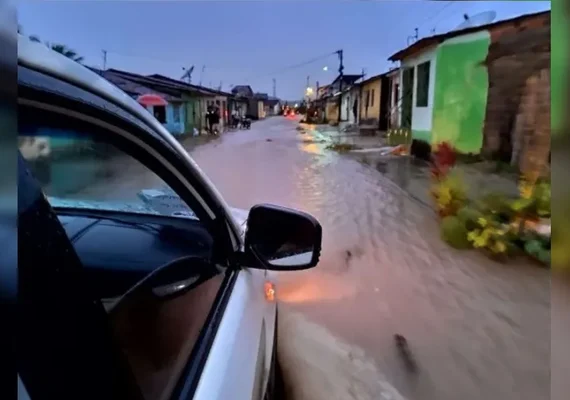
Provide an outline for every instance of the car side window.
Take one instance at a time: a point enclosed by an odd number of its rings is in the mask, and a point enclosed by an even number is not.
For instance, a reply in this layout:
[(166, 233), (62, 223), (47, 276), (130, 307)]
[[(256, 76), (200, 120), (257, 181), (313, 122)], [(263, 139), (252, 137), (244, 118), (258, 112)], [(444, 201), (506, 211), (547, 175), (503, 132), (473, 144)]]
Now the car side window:
[(180, 200), (167, 184), (152, 171), (132, 157), (117, 149), (114, 145), (96, 140), (89, 132), (70, 130), (31, 124), (23, 124), (20, 130), (19, 141), (19, 149), (42, 188), (52, 206), (76, 209), (94, 209), (98, 210), (197, 218), (192, 210)]

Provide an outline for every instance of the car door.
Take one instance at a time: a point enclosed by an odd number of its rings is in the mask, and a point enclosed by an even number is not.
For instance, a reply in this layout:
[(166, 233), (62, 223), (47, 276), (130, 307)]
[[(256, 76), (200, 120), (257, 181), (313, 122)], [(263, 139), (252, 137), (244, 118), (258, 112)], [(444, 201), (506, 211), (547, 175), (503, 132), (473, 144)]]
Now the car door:
[[(150, 393), (145, 398), (215, 399), (230, 398), (260, 398), (266, 385), (274, 333), (275, 305), (265, 300), (264, 291), (265, 278), (263, 272), (240, 269), (232, 257), (242, 244), (225, 206), (207, 180), (165, 136), (153, 126), (98, 94), (31, 68), (19, 67), (19, 122), (43, 123), (49, 131), (65, 125), (68, 131), (81, 132), (87, 130), (97, 138), (96, 142), (104, 147), (110, 144), (133, 157), (142, 165), (163, 179), (172, 191), (176, 193), (214, 238), (213, 263), (225, 270), (216, 288), (201, 294), (197, 298), (209, 296), (211, 303), (197, 331), (195, 343), (186, 360), (178, 361), (174, 372), (176, 380), (168, 379), (168, 390), (160, 393)], [(54, 144), (62, 147), (62, 141), (51, 140), (49, 158), (54, 156)], [(63, 136), (63, 144), (71, 138)], [(116, 211), (101, 209), (100, 212)]]

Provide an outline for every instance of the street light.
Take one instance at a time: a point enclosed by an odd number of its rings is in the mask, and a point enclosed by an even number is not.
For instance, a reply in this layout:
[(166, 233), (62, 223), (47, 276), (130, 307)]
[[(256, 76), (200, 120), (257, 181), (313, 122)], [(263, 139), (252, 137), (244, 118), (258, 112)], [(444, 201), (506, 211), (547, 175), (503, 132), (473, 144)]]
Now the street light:
[(311, 87), (307, 87), (306, 90), (306, 94), (307, 96), (311, 96), (313, 93), (313, 88)]
[(324, 66), (323, 69), (323, 71), (328, 71), (328, 66)]

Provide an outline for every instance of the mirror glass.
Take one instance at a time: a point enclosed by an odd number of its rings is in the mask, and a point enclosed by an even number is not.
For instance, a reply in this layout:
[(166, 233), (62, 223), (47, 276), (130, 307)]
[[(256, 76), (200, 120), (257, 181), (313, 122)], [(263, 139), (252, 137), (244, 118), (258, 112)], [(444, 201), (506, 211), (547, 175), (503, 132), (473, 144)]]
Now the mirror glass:
[(321, 237), (320, 225), (311, 216), (292, 210), (269, 206), (258, 206), (250, 212), (248, 223), (247, 241), (251, 249), (258, 258), (262, 259), (267, 265), (272, 266), (276, 269), (295, 269), (314, 266), (313, 262), (320, 251)]

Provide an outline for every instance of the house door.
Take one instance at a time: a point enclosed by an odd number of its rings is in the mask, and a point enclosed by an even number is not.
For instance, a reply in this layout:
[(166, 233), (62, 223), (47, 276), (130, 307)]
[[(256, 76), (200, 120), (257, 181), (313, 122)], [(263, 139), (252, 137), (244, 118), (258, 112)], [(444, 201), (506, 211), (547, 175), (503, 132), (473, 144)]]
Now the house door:
[(414, 67), (410, 68), (403, 69), (402, 109), (401, 116), (401, 122), (400, 126), (403, 128), (411, 129), (412, 125), (412, 114), (413, 98), (414, 76)]
[(380, 101), (379, 130), (385, 133), (388, 129), (388, 125), (390, 106), (390, 98), (391, 100), (390, 91), (390, 81), (387, 77), (383, 77), (381, 81), (381, 90), (380, 92), (381, 96)]

